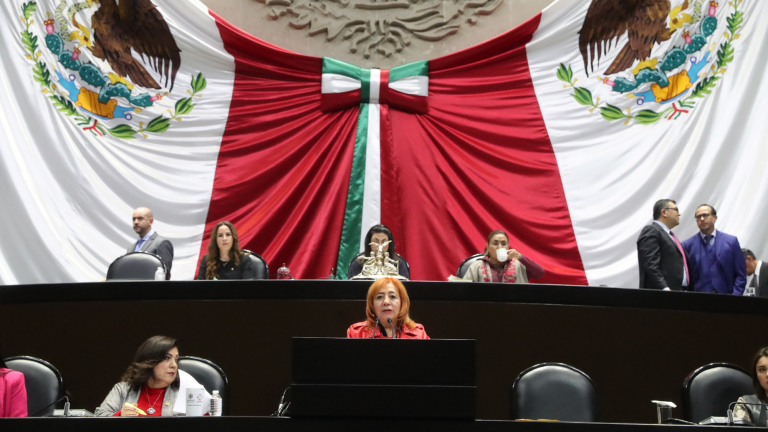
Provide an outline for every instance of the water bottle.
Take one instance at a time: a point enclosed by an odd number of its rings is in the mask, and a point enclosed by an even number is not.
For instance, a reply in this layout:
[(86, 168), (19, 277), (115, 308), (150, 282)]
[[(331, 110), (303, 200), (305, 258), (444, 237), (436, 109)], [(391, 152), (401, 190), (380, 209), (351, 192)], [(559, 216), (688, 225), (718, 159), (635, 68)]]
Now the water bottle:
[(162, 267), (158, 267), (155, 273), (154, 280), (158, 281), (165, 280), (165, 272), (164, 272)]
[(223, 407), (223, 400), (220, 395), (218, 390), (214, 390), (211, 399), (210, 416), (221, 416)]
[(755, 287), (751, 287), (749, 286), (745, 288), (744, 296), (755, 297), (756, 295), (755, 291)]

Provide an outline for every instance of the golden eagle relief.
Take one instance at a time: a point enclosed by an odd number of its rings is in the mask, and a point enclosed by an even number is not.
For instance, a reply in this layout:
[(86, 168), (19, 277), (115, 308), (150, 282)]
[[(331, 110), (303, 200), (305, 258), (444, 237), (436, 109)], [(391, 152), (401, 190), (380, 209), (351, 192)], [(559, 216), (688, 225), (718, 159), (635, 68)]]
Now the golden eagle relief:
[(108, 62), (114, 71), (120, 76), (127, 77), (136, 84), (146, 88), (159, 89), (162, 87), (132, 54), (133, 50), (165, 80), (165, 86), (172, 90), (176, 75), (181, 63), (179, 49), (164, 18), (155, 5), (149, 0), (99, 0), (101, 5), (92, 17), (93, 41), (92, 53), (97, 57)]
[(669, 0), (592, 0), (579, 34), (579, 47), (587, 75), (594, 70), (595, 58), (599, 62), (601, 56), (607, 53), (618, 39), (626, 33), (628, 40), (604, 74), (609, 75), (623, 71), (631, 67), (636, 60), (643, 61), (649, 57), (654, 44), (669, 40), (672, 33), (666, 24), (671, 6)]

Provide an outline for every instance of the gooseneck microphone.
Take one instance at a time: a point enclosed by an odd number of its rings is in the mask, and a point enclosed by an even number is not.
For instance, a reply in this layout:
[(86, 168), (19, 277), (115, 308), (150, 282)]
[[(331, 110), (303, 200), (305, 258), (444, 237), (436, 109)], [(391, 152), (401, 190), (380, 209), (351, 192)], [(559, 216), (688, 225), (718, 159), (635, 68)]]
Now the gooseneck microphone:
[(63, 416), (68, 417), (69, 415), (69, 411), (70, 405), (69, 400), (67, 396), (63, 396), (30, 416), (28, 417), (35, 417), (37, 416), (52, 406), (63, 400), (66, 400), (64, 407), (64, 411)]
[(387, 322), (391, 325), (393, 333), (392, 338), (395, 339), (397, 338), (397, 332), (393, 323), (393, 322), (392, 318), (387, 318)]
[[(728, 424), (730, 426), (734, 425), (733, 409), (735, 405), (746, 405), (757, 406), (768, 407), (768, 405), (764, 403), (760, 403), (740, 402), (736, 401), (729, 404), (727, 412)], [(757, 424), (756, 424), (756, 426), (762, 426)], [(754, 420), (756, 419), (751, 419)]]
[(380, 319), (378, 318), (377, 317), (375, 323), (374, 327), (374, 331), (372, 337), (371, 337), (372, 339), (375, 338), (376, 331), (378, 328), (380, 324)]

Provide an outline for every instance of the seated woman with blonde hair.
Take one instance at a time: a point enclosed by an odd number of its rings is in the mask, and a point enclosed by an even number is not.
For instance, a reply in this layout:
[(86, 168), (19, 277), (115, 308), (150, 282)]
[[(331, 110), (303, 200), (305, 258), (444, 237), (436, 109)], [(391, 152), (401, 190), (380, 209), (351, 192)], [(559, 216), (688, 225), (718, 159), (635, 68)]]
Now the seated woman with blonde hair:
[(405, 287), (399, 280), (391, 278), (380, 278), (371, 285), (367, 294), (366, 315), (366, 321), (353, 324), (347, 329), (347, 338), (387, 338), (418, 339), (429, 339), (423, 326), (415, 322), (409, 317), (410, 301)]
[(237, 232), (233, 224), (227, 221), (221, 221), (215, 225), (211, 232), (207, 253), (201, 261), (196, 280), (254, 279), (256, 275), (252, 262), (240, 248), (239, 239)]
[(496, 230), (489, 234), (483, 257), (472, 263), (462, 279), (477, 282), (514, 283), (528, 283), (529, 278), (534, 279), (544, 276), (545, 272), (541, 266), (514, 249), (509, 249), (509, 237), (504, 231)]

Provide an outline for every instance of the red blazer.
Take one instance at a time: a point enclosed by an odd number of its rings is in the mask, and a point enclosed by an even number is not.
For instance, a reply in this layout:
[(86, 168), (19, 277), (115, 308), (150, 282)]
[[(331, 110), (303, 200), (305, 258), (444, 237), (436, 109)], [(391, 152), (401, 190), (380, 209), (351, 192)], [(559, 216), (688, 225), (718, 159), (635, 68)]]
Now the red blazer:
[[(347, 329), (347, 338), (371, 338), (374, 332), (374, 328), (367, 328), (368, 324), (366, 320), (352, 325)], [(398, 333), (398, 338), (407, 339), (430, 339), (426, 333), (424, 327), (420, 324), (416, 323), (416, 328), (411, 329), (404, 325), (403, 325)], [(375, 338), (391, 338), (382, 335), (380, 329), (377, 329)]]
[(27, 398), (24, 375), (20, 372), (15, 371), (8, 369), (0, 368), (0, 417), (28, 417), (27, 402)]

